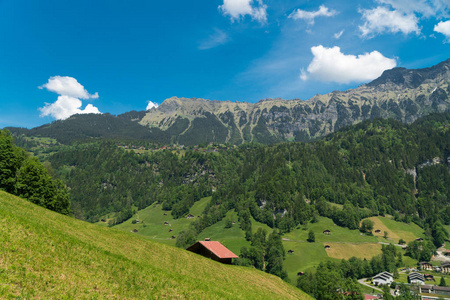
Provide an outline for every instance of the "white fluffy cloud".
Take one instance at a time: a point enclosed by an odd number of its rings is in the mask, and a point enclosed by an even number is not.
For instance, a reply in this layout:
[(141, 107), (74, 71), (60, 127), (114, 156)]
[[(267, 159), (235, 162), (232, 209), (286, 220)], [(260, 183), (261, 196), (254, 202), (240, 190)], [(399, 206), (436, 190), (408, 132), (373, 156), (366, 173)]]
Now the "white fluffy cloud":
[(356, 56), (354, 55), (346, 55), (342, 53), (339, 47), (327, 48), (321, 45), (310, 48), (314, 57), (312, 61), (309, 65), (306, 71), (302, 70), (301, 79), (305, 80), (310, 79), (314, 79), (326, 82), (335, 82), (344, 84), (352, 82), (363, 82), (372, 80), (380, 76), (384, 70), (390, 69), (396, 67), (396, 61), (385, 57), (377, 51)]
[(47, 83), (39, 87), (41, 89), (45, 88), (50, 91), (54, 92), (60, 95), (70, 96), (71, 97), (83, 99), (95, 99), (99, 98), (98, 93), (93, 94), (89, 94), (88, 92), (75, 78), (67, 76), (54, 76), (50, 77)]
[(97, 92), (94, 94), (89, 94), (88, 92), (75, 78), (66, 76), (54, 76), (49, 78), (47, 83), (37, 88), (42, 89), (46, 89), (60, 95), (54, 103), (45, 103), (44, 107), (38, 108), (41, 112), (41, 117), (50, 116), (58, 120), (66, 119), (75, 114), (88, 114), (90, 113), (101, 114), (97, 107), (93, 106), (92, 104), (88, 104), (84, 109), (80, 109), (83, 105), (81, 99), (95, 99), (99, 97)]
[(159, 106), (158, 104), (151, 101), (148, 101), (148, 104), (146, 109), (147, 111), (153, 108), (157, 108)]
[(322, 4), (317, 11), (307, 11), (299, 9), (296, 10), (292, 12), (289, 16), (289, 18), (296, 20), (300, 19), (305, 20), (311, 25), (315, 24), (314, 23), (314, 19), (317, 17), (330, 17), (335, 15), (338, 13), (334, 10), (331, 10)]
[(369, 37), (373, 35), (380, 34), (385, 32), (396, 33), (400, 32), (407, 34), (414, 32), (419, 35), (420, 31), (418, 24), (418, 18), (413, 14), (408, 14), (395, 10), (391, 11), (385, 7), (378, 7), (373, 9), (367, 10), (362, 10), (361, 12), (365, 21), (364, 25), (359, 27), (364, 37)]
[(39, 108), (42, 117), (47, 116), (51, 116), (58, 120), (62, 120), (66, 119), (75, 114), (90, 114), (88, 113), (100, 114), (99, 110), (91, 104), (88, 104), (84, 109), (80, 109), (82, 106), (82, 100), (68, 96), (59, 96), (56, 102), (52, 103), (46, 103), (45, 107)]
[(449, 20), (444, 22), (445, 21), (440, 22), (434, 27), (434, 31), (445, 35), (448, 42), (450, 42), (450, 20)]
[(222, 5), (219, 6), (219, 10), (222, 11), (223, 15), (230, 17), (232, 21), (239, 20), (247, 15), (251, 16), (252, 19), (263, 23), (267, 22), (267, 7), (262, 0), (224, 0)]

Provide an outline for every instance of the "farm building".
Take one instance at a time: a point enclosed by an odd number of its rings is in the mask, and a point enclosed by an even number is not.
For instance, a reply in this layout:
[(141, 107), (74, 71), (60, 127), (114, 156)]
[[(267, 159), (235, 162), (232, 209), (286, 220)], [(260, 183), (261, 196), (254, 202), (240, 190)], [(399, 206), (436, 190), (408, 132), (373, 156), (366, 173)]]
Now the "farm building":
[(375, 233), (381, 233), (381, 230), (377, 229), (376, 231), (375, 229)]
[(196, 253), (203, 256), (225, 264), (231, 264), (233, 258), (238, 258), (238, 256), (233, 253), (219, 242), (217, 241), (199, 241), (187, 248), (186, 250)]
[(332, 232), (331, 231), (327, 229), (328, 230), (324, 230), (323, 233), (324, 234), (328, 235)]
[(393, 275), (390, 273), (385, 271), (385, 272), (380, 273), (373, 277), (373, 283), (378, 286), (381, 285), (390, 285), (393, 281)]
[(417, 284), (422, 285), (426, 282), (425, 281), (424, 275), (416, 272), (413, 272), (408, 275), (408, 282), (411, 284)]
[(420, 262), (419, 265), (420, 269), (423, 270), (433, 270), (433, 265), (431, 263), (427, 262)]
[(440, 267), (441, 268), (441, 272), (444, 273), (450, 273), (450, 262), (443, 262)]
[(429, 274), (424, 274), (424, 277), (426, 281), (435, 281), (435, 279), (433, 275)]
[(423, 285), (421, 286), (420, 287), (420, 292), (423, 293), (431, 294), (444, 295), (449, 296), (450, 294), (450, 287), (446, 287), (429, 285)]

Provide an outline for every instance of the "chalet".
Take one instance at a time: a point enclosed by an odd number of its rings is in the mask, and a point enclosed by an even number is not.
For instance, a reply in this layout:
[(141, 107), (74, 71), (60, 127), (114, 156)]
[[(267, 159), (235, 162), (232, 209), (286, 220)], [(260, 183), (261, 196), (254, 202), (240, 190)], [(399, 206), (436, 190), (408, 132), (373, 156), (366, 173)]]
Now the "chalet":
[(448, 250), (442, 254), (445, 256), (450, 256), (450, 250)]
[(427, 262), (419, 262), (419, 268), (422, 270), (433, 270), (433, 265), (431, 263)]
[(196, 217), (195, 216), (191, 214), (189, 214), (185, 217), (188, 219), (192, 219)]
[(293, 254), (294, 252), (294, 250), (288, 250), (288, 252), (287, 250), (288, 254)]
[(186, 250), (199, 254), (203, 256), (225, 264), (231, 264), (233, 258), (238, 258), (238, 256), (233, 253), (219, 242), (217, 241), (199, 241), (187, 248)]
[(426, 281), (435, 281), (435, 279), (433, 275), (429, 274), (424, 274), (424, 277)]
[(374, 285), (378, 286), (381, 285), (390, 285), (393, 281), (393, 275), (390, 273), (385, 271), (385, 272), (380, 273), (375, 276), (372, 278), (373, 280)]
[(173, 230), (174, 229), (169, 229), (169, 232), (172, 232)]
[(331, 231), (327, 229), (328, 230), (324, 230), (323, 233), (324, 234), (328, 235), (332, 232)]
[(433, 286), (431, 285), (422, 285), (420, 288), (420, 293), (424, 293), (431, 294), (433, 291)]
[(422, 242), (423, 240), (423, 238), (419, 238), (421, 237), (417, 238), (416, 237), (416, 241)]
[(450, 262), (444, 262), (440, 265), (441, 271), (443, 273), (450, 273)]
[(324, 248), (326, 249), (330, 249), (332, 247), (329, 245), (325, 245)]
[(297, 276), (303, 276), (304, 274), (304, 272), (299, 272), (298, 271)]
[(411, 284), (417, 284), (422, 285), (426, 282), (425, 281), (424, 275), (416, 272), (413, 272), (408, 275), (408, 282)]
[(210, 241), (210, 238), (205, 238), (205, 241)]
[(381, 233), (381, 230), (377, 229), (376, 231), (375, 229), (375, 233)]
[(446, 287), (429, 285), (424, 285), (420, 286), (420, 293), (433, 294), (450, 296), (450, 287)]
[(164, 225), (168, 225), (170, 224), (166, 221), (165, 223), (164, 221)]

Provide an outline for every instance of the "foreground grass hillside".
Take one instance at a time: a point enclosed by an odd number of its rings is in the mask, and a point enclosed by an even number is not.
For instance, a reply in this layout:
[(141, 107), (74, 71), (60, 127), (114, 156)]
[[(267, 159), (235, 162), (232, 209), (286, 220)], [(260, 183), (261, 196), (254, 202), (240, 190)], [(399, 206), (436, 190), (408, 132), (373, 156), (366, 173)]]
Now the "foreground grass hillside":
[(213, 299), (221, 298), (236, 299), (307, 299), (307, 295), (276, 277), (250, 268), (223, 265), (180, 249), (151, 241), (137, 235), (84, 222), (49, 211), (7, 193), (0, 192), (0, 298), (83, 299), (102, 299), (106, 298), (129, 299), (178, 298)]

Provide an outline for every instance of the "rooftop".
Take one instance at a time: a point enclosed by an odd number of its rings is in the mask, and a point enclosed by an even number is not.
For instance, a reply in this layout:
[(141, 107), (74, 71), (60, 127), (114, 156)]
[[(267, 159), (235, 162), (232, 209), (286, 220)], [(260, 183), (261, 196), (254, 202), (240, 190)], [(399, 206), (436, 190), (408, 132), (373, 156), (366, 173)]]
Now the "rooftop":
[(215, 241), (200, 241), (198, 242), (218, 257), (221, 258), (237, 258), (239, 257), (220, 243), (221, 242)]

